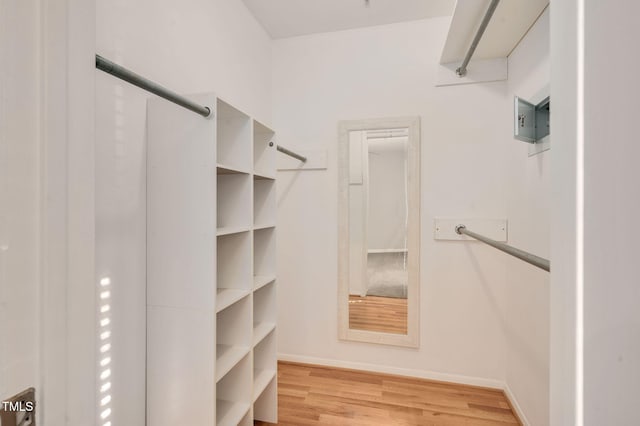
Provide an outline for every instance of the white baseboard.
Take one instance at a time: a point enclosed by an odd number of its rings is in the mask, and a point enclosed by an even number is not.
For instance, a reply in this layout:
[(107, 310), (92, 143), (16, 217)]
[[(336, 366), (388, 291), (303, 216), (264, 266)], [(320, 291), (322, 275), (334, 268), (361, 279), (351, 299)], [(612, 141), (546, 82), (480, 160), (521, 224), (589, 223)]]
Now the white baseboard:
[(504, 382), (497, 380), (452, 374), (420, 370), (410, 369), (388, 366), (339, 360), (278, 353), (278, 360), (285, 361), (319, 365), (332, 367), (366, 371), (404, 376), (446, 382), (491, 388), (504, 390), (505, 386)]
[(503, 387), (505, 394), (509, 401), (511, 405), (513, 410), (514, 410), (524, 426), (530, 426), (531, 424), (525, 415), (523, 411), (519, 405), (517, 400), (508, 385), (505, 383)]

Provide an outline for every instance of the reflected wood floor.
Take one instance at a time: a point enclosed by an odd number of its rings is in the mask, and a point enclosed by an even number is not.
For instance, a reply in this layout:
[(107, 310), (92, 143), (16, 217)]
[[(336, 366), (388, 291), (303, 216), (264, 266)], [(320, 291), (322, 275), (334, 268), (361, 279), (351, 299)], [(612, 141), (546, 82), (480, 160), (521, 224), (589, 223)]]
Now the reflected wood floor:
[(375, 296), (368, 296), (362, 297), (354, 295), (349, 295), (349, 328), (354, 329), (400, 334), (407, 334), (407, 299)]
[[(347, 425), (362, 426), (507, 426), (522, 425), (511, 410), (508, 400), (501, 390), (490, 389), (396, 376), (285, 362), (279, 362), (278, 379), (278, 396), (279, 426)], [(271, 423), (256, 421), (255, 426), (267, 426)]]

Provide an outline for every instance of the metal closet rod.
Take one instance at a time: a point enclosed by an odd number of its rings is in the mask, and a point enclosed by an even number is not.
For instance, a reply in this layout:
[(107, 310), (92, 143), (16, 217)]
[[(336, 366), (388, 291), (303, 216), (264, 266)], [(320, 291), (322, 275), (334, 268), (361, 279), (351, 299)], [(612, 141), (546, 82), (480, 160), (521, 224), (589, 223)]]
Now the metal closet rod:
[(477, 47), (491, 19), (494, 12), (497, 7), (500, 0), (492, 0), (475, 35), (473, 40), (462, 63), (459, 68), (456, 69), (456, 74), (460, 77), (466, 76), (467, 71), (467, 66)]
[[(209, 107), (200, 105), (178, 94), (119, 65), (97, 54), (95, 56), (95, 64), (96, 68), (101, 70), (140, 88), (156, 95), (205, 117), (209, 117), (212, 111)], [(300, 155), (281, 146), (277, 146), (277, 150), (285, 154), (295, 158), (303, 162), (307, 161), (306, 157)]]
[(290, 150), (279, 145), (277, 145), (277, 149), (278, 151), (297, 159), (304, 163), (305, 162), (307, 161), (307, 158)]
[(522, 260), (537, 267), (549, 272), (550, 270), (550, 261), (541, 257), (532, 254), (516, 248), (481, 235), (469, 230), (462, 224), (455, 226), (456, 233), (466, 235), (485, 243), (495, 248)]
[(95, 56), (96, 60), (95, 64), (97, 68), (142, 89), (152, 93), (203, 116), (204, 117), (209, 117), (212, 110), (208, 107), (200, 105), (162, 86), (139, 75), (101, 56), (97, 54)]

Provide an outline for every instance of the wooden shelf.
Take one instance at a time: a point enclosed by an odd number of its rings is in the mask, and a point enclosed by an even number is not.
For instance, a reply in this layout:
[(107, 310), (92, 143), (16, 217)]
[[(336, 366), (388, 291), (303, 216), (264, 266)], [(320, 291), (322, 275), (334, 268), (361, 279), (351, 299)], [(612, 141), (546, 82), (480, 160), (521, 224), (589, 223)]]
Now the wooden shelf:
[(217, 288), (216, 309), (216, 313), (221, 311), (250, 294), (250, 290), (241, 289)]
[(265, 337), (275, 329), (276, 324), (271, 322), (262, 322), (254, 324), (253, 339), (253, 345), (255, 346), (261, 342)]
[(216, 382), (220, 381), (231, 370), (248, 354), (251, 348), (243, 346), (235, 346), (222, 344), (218, 344), (216, 347)]
[(276, 376), (276, 370), (271, 370), (266, 369), (262, 370), (254, 370), (254, 382), (253, 389), (254, 387), (253, 403), (261, 396), (263, 392), (269, 384)]

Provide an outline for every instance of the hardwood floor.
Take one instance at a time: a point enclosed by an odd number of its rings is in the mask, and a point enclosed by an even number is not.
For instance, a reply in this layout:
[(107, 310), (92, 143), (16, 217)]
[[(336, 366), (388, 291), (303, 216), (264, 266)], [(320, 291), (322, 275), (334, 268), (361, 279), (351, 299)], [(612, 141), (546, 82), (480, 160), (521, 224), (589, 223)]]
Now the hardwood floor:
[[(511, 408), (502, 390), (497, 390), (396, 376), (284, 362), (279, 362), (278, 383), (278, 394), (279, 426), (332, 425), (377, 426), (407, 426), (412, 425), (429, 426), (498, 426), (521, 425)], [(255, 426), (266, 426), (271, 424), (257, 421)]]
[(349, 295), (349, 328), (363, 330), (400, 334), (407, 334), (407, 299), (373, 296), (359, 297), (361, 296)]

